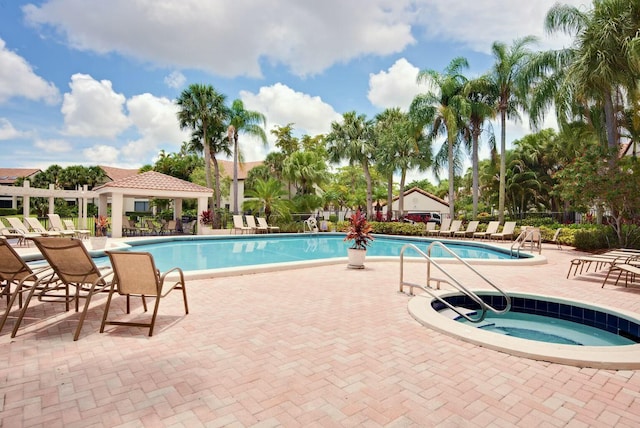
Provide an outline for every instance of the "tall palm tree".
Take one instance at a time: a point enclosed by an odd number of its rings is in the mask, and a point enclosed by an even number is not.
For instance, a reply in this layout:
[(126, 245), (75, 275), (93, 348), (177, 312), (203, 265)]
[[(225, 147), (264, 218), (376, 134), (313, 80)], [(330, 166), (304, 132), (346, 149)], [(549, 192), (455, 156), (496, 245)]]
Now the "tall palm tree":
[(529, 36), (514, 40), (510, 47), (501, 42), (494, 42), (492, 50), (495, 61), (489, 76), (498, 93), (497, 104), (497, 110), (500, 116), (501, 135), (500, 140), (500, 173), (498, 209), (499, 213), (499, 221), (504, 221), (505, 197), (506, 151), (506, 118), (519, 119), (518, 109), (526, 106), (527, 85), (529, 77), (525, 71), (533, 53), (528, 47), (536, 41), (535, 37)]
[[(218, 93), (211, 85), (197, 84), (191, 84), (188, 88), (183, 91), (176, 101), (179, 110), (177, 114), (179, 123), (181, 129), (192, 129), (192, 137), (196, 137), (201, 140), (204, 154), (205, 165), (206, 183), (207, 187), (212, 188), (211, 161), (212, 157), (211, 152), (211, 147), (208, 143), (210, 138), (209, 133), (213, 129), (222, 127), (222, 124), (228, 116), (228, 110), (225, 104), (226, 97), (222, 94)], [(214, 205), (213, 195), (210, 204)]]
[(431, 148), (419, 125), (411, 121), (411, 116), (407, 113), (402, 112), (399, 108), (390, 108), (375, 116), (375, 128), (377, 136), (378, 146), (376, 157), (376, 169), (388, 176), (387, 189), (387, 216), (390, 220), (393, 195), (393, 176), (398, 170), (400, 174), (398, 208), (400, 217), (404, 216), (404, 191), (407, 172), (413, 168), (423, 171), (431, 165)]
[[(490, 80), (485, 77), (482, 77), (470, 80), (465, 84), (464, 92), (468, 100), (470, 108), (470, 112), (466, 126), (464, 131), (466, 139), (471, 139), (472, 174), (472, 212), (473, 218), (477, 218), (478, 210), (479, 188), (479, 143), (481, 134), (483, 133), (485, 124), (490, 124), (489, 120), (495, 118), (496, 113), (495, 104), (497, 95), (495, 89)], [(491, 131), (490, 142), (495, 147), (495, 140)]]
[(360, 165), (365, 176), (366, 184), (366, 203), (367, 217), (371, 220), (373, 213), (373, 202), (372, 181), (370, 167), (375, 151), (375, 145), (372, 122), (367, 120), (364, 114), (359, 115), (354, 111), (343, 113), (343, 118), (342, 123), (335, 121), (331, 123), (331, 130), (326, 139), (328, 146), (327, 150), (330, 162), (337, 163), (344, 159), (348, 161), (350, 165)]
[(620, 140), (620, 112), (624, 107), (624, 98), (637, 88), (640, 75), (640, 37), (637, 32), (640, 25), (640, 5), (637, 1), (619, 0), (598, 0), (593, 2), (593, 9), (585, 11), (573, 6), (556, 4), (547, 14), (545, 25), (548, 32), (553, 33), (561, 31), (574, 37), (573, 44), (566, 49), (541, 53), (534, 63), (537, 76), (542, 77), (538, 83), (532, 105), (533, 119), (541, 117), (546, 107), (555, 102), (559, 122), (561, 126), (578, 118), (591, 124), (595, 130), (601, 129), (603, 139), (609, 149), (611, 163), (616, 162)]
[(433, 90), (415, 97), (411, 104), (410, 112), (416, 123), (429, 128), (431, 137), (435, 138), (440, 135), (446, 135), (446, 140), (435, 160), (435, 168), (439, 170), (445, 159), (448, 165), (449, 205), (451, 218), (455, 217), (455, 191), (454, 182), (456, 167), (456, 152), (460, 134), (464, 122), (470, 113), (470, 105), (464, 94), (463, 90), (467, 80), (461, 73), (463, 68), (469, 68), (466, 58), (458, 57), (452, 60), (442, 73), (432, 70), (423, 70), (419, 72), (417, 79), (419, 83), (424, 82), (433, 86)]
[(228, 129), (228, 138), (233, 144), (233, 193), (234, 197), (233, 204), (233, 213), (238, 214), (238, 174), (239, 152), (238, 142), (239, 134), (242, 133), (257, 137), (266, 147), (267, 143), (266, 134), (264, 128), (266, 125), (266, 117), (261, 113), (256, 111), (246, 110), (242, 101), (238, 99), (233, 101), (230, 111), (230, 117)]

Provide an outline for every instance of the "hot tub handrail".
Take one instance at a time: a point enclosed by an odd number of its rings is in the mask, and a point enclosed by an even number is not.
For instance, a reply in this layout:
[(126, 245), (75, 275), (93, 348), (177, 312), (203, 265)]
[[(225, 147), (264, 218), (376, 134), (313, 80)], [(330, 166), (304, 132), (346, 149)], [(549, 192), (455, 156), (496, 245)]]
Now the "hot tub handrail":
[[(402, 247), (400, 254), (400, 291), (403, 292), (403, 285), (417, 286), (456, 313), (471, 322), (481, 322), (485, 317), (488, 310), (498, 314), (504, 313), (510, 310), (511, 306), (511, 298), (490, 280), (468, 263), (439, 241), (435, 241), (429, 245), (426, 253), (413, 244), (407, 244)], [(437, 245), (463, 264), (488, 284), (505, 298), (506, 302), (505, 308), (500, 310), (495, 308), (484, 301), (472, 291), (463, 285), (438, 263), (431, 256), (431, 251), (435, 244)], [(472, 318), (465, 314), (431, 291), (428, 286), (431, 279), (431, 264), (450, 279), (450, 284), (477, 303), (481, 309), (479, 318)], [(404, 281), (404, 253), (407, 248), (412, 248), (428, 261), (427, 270), (427, 286), (423, 286), (419, 284), (412, 284)]]
[[(403, 292), (403, 285), (410, 285), (413, 294), (413, 287), (418, 287), (435, 299), (468, 321), (474, 323), (481, 322), (485, 317), (487, 313), (484, 301), (474, 294), (475, 295), (469, 295), (466, 291), (460, 290), (471, 298), (481, 307), (480, 316), (479, 318), (472, 318), (433, 292), (428, 285), (424, 286), (420, 284), (409, 283), (404, 281), (404, 251), (408, 248), (412, 248), (416, 251), (429, 262), (432, 262), (431, 258), (424, 252), (413, 244), (405, 244), (400, 251), (400, 292)], [(453, 284), (454, 288), (459, 288), (457, 281), (453, 280), (457, 283)]]

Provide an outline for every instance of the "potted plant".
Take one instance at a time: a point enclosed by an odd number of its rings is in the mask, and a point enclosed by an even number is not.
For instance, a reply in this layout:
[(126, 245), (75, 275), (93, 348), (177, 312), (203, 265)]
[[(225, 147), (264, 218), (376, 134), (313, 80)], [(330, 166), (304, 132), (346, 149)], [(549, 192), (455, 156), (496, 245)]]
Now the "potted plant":
[(106, 247), (107, 235), (107, 231), (109, 224), (109, 218), (101, 215), (96, 218), (95, 223), (95, 237), (90, 238), (91, 244), (93, 249), (101, 249)]
[(357, 269), (364, 269), (364, 261), (366, 254), (367, 246), (375, 239), (371, 235), (372, 226), (368, 222), (365, 215), (358, 209), (350, 218), (346, 236), (343, 241), (353, 241), (352, 246), (348, 250), (348, 268)]

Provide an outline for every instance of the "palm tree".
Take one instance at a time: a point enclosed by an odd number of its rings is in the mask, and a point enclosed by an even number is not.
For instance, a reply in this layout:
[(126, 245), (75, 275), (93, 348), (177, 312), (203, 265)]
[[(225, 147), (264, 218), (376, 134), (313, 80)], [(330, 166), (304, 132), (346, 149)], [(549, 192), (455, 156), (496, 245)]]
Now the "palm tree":
[(370, 169), (370, 165), (375, 153), (374, 146), (373, 125), (371, 121), (367, 121), (364, 114), (359, 115), (354, 111), (343, 113), (343, 119), (342, 123), (335, 121), (331, 123), (331, 131), (327, 136), (328, 150), (328, 155), (331, 162), (337, 163), (344, 159), (348, 161), (350, 165), (361, 165), (366, 181), (366, 203), (367, 217), (371, 220), (373, 213), (373, 202), (372, 181)]
[[(225, 96), (217, 92), (211, 85), (195, 84), (191, 84), (188, 88), (183, 91), (176, 101), (179, 110), (177, 114), (181, 130), (188, 128), (192, 130), (192, 137), (197, 137), (201, 142), (204, 153), (206, 180), (207, 187), (212, 188), (211, 163), (212, 156), (211, 152), (210, 137), (209, 133), (214, 129), (222, 128), (222, 124), (228, 116), (228, 110), (225, 105)], [(213, 207), (214, 203), (212, 196), (211, 204)]]
[(238, 169), (239, 155), (238, 138), (240, 132), (259, 138), (266, 147), (267, 143), (266, 134), (264, 128), (266, 125), (266, 117), (261, 113), (256, 111), (246, 110), (242, 101), (237, 98), (232, 104), (230, 112), (230, 119), (228, 129), (228, 138), (233, 144), (234, 167), (233, 174), (233, 193), (234, 197), (233, 204), (233, 213), (238, 214)]
[[(479, 186), (479, 142), (481, 134), (484, 132), (484, 126), (489, 120), (494, 118), (496, 114), (495, 105), (496, 97), (495, 88), (487, 77), (483, 77), (470, 80), (466, 83), (464, 90), (468, 100), (470, 108), (470, 112), (464, 132), (467, 140), (471, 138), (472, 174), (472, 201), (473, 205), (472, 212), (473, 218), (477, 218), (478, 210)], [(495, 140), (492, 134), (490, 138), (490, 143), (495, 147)]]
[(315, 194), (315, 185), (319, 186), (328, 181), (328, 173), (325, 160), (319, 155), (312, 151), (298, 151), (291, 154), (283, 163), (283, 175), (289, 180), (297, 185), (299, 194)]
[(406, 113), (401, 112), (399, 108), (392, 108), (384, 111), (376, 116), (376, 124), (375, 128), (377, 136), (378, 146), (376, 158), (376, 169), (388, 176), (387, 191), (387, 216), (390, 221), (393, 193), (393, 176), (396, 171), (400, 171), (400, 181), (398, 205), (400, 218), (404, 215), (404, 192), (407, 170), (417, 168), (421, 171), (425, 170), (431, 163), (431, 148), (419, 125), (411, 121), (411, 117)]
[(454, 205), (455, 193), (454, 182), (456, 166), (456, 158), (454, 154), (465, 119), (470, 113), (470, 105), (464, 94), (463, 90), (467, 80), (461, 73), (462, 68), (469, 68), (466, 58), (458, 57), (452, 60), (442, 73), (432, 70), (422, 70), (418, 75), (417, 82), (424, 82), (432, 85), (435, 89), (426, 93), (416, 96), (411, 104), (410, 112), (416, 123), (430, 128), (430, 135), (433, 139), (442, 134), (446, 134), (446, 140), (435, 160), (435, 168), (440, 169), (446, 158), (448, 166), (449, 202), (451, 219), (455, 216), (455, 209)]
[(638, 86), (638, 79), (640, 75), (640, 37), (637, 32), (640, 25), (640, 2), (624, 0), (601, 0), (594, 1), (592, 10), (586, 11), (567, 5), (555, 5), (547, 14), (545, 25), (548, 32), (552, 33), (562, 31), (574, 37), (573, 45), (563, 50), (541, 53), (535, 60), (535, 70), (540, 80), (537, 85), (532, 107), (534, 120), (540, 118), (551, 102), (555, 103), (560, 125), (569, 123), (578, 117), (592, 125), (596, 131), (603, 130), (601, 134), (609, 149), (611, 163), (616, 162), (620, 140), (620, 121), (625, 95), (632, 94)]
[(489, 77), (498, 94), (497, 103), (497, 110), (500, 116), (501, 135), (500, 140), (500, 172), (498, 214), (499, 221), (504, 222), (506, 165), (506, 118), (519, 119), (518, 109), (526, 106), (527, 85), (529, 77), (525, 71), (529, 61), (533, 54), (527, 47), (537, 40), (531, 35), (514, 41), (510, 47), (500, 42), (494, 42), (492, 49), (495, 61)]
[(253, 188), (246, 191), (246, 195), (250, 198), (243, 204), (245, 208), (258, 212), (263, 212), (268, 222), (272, 215), (282, 218), (289, 217), (291, 204), (289, 200), (283, 198), (286, 194), (281, 182), (274, 179), (262, 180), (257, 178)]

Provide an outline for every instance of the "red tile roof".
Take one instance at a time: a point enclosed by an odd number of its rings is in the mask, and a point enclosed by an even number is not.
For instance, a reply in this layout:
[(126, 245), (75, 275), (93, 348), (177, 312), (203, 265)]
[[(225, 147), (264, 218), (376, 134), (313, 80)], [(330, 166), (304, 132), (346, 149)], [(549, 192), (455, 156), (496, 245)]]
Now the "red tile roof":
[(109, 182), (94, 189), (95, 190), (106, 188), (122, 188), (152, 190), (161, 190), (177, 192), (206, 192), (210, 193), (212, 190), (202, 186), (154, 171), (148, 171), (143, 173), (132, 176), (126, 177), (120, 180)]
[(109, 179), (113, 181), (117, 181), (128, 177), (137, 175), (140, 171), (137, 169), (126, 169), (113, 167), (105, 166), (100, 165), (99, 167), (103, 170)]
[(24, 177), (28, 178), (37, 173), (41, 172), (41, 170), (36, 168), (0, 168), (0, 185), (13, 185), (18, 177)]

